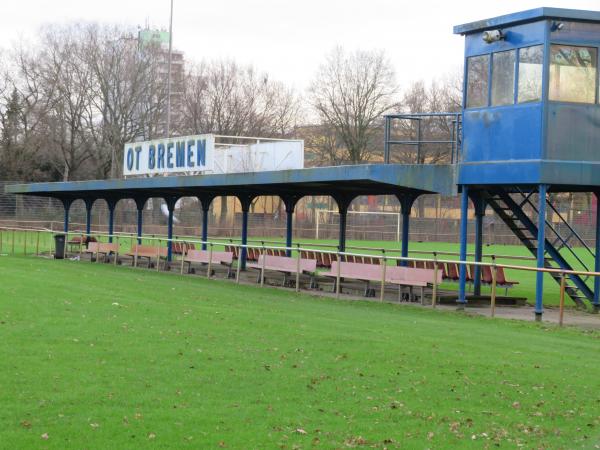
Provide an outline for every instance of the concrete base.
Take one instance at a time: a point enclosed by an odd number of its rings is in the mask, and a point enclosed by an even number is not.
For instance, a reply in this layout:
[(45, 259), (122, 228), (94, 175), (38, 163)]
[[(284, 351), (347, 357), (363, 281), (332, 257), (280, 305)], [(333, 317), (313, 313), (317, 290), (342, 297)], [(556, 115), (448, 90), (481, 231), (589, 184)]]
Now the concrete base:
[(535, 321), (537, 322), (541, 322), (542, 320), (542, 313), (538, 312), (535, 312)]

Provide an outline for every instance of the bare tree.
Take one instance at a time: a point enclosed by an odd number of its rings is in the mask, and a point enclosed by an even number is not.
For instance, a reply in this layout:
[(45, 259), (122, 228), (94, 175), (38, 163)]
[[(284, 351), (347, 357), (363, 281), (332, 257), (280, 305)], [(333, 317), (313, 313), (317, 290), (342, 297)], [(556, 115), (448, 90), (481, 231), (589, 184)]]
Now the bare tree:
[(375, 125), (380, 122), (383, 114), (394, 107), (397, 93), (394, 70), (382, 51), (356, 51), (348, 54), (341, 48), (336, 48), (327, 58), (325, 63), (320, 67), (309, 89), (310, 100), (322, 123), (332, 126), (346, 147), (347, 159), (353, 163), (359, 163), (369, 159), (369, 140), (375, 132)]
[(140, 46), (131, 32), (114, 27), (101, 27), (92, 25), (87, 28), (86, 45), (87, 63), (93, 72), (94, 78), (93, 102), (86, 117), (96, 148), (95, 158), (100, 176), (105, 177), (109, 175), (115, 178), (121, 161), (124, 144), (138, 138), (150, 138), (155, 137), (160, 126), (166, 101), (166, 84), (161, 77), (159, 66), (158, 49), (152, 45)]

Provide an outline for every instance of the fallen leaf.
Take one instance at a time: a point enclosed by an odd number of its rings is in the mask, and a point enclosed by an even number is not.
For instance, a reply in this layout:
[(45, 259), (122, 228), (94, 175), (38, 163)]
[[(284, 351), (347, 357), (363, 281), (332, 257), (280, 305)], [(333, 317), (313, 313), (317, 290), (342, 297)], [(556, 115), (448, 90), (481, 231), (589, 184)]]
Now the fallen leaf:
[(308, 433), (303, 429), (301, 428), (297, 428), (295, 431), (295, 433), (302, 434), (304, 435)]
[(41, 435), (41, 439), (48, 440), (49, 438), (49, 434), (47, 433), (45, 433)]

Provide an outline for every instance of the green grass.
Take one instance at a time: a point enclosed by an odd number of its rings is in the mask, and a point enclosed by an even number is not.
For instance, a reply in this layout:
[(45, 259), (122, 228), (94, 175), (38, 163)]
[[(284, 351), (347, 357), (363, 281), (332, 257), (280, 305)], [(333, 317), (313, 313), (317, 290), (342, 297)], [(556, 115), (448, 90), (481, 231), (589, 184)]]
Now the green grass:
[(490, 319), (374, 302), (335, 301), (281, 290), (238, 285), (228, 282), (109, 265), (15, 257), (0, 257), (0, 448), (216, 448), (308, 448), (382, 447), (426, 448), (485, 448), (499, 444), (501, 448), (590, 448), (600, 443), (599, 334), (576, 329)]
[[(27, 233), (15, 233), (13, 245), (13, 232), (2, 232), (0, 236), (0, 253), (9, 254), (22, 254), (25, 249), (30, 253), (34, 253), (37, 246), (43, 252), (50, 253), (54, 247), (53, 238), (53, 233), (39, 233), (39, 245), (37, 234), (33, 232)], [(528, 271), (506, 270), (507, 279), (520, 282), (515, 287), (509, 290), (509, 295), (526, 298), (529, 304), (533, 304), (535, 300), (535, 272)], [(349, 240), (347, 244), (349, 252), (381, 254), (381, 249), (388, 251), (390, 256), (400, 256), (400, 243), (391, 241), (359, 241)], [(458, 252), (459, 248), (457, 243), (437, 242), (411, 242), (409, 247), (411, 251), (410, 256), (425, 258), (433, 256), (414, 253), (418, 251)], [(532, 257), (524, 246), (516, 245), (486, 245), (483, 250), (485, 255), (500, 255), (512, 257)], [(544, 280), (544, 304), (550, 306), (555, 306), (559, 304), (559, 285), (546, 273)], [(504, 258), (498, 258), (496, 262), (508, 264), (531, 267), (535, 267), (535, 261), (531, 260)], [(581, 248), (576, 248), (576, 252), (590, 270), (594, 268), (594, 261), (590, 254)], [(298, 239), (305, 244), (325, 244), (334, 247), (338, 242), (331, 240)], [(121, 247), (125, 252), (130, 248), (133, 238), (120, 238)], [(285, 242), (279, 238), (271, 238), (251, 237), (252, 243), (260, 246), (260, 238), (269, 241)], [(577, 268), (581, 268), (572, 256), (563, 249), (563, 255)], [(457, 290), (458, 283), (448, 283), (441, 287), (445, 289)], [(457, 260), (459, 256), (447, 256), (441, 255), (440, 259)], [(156, 240), (145, 239), (143, 244), (156, 245)], [(226, 242), (228, 238), (211, 237), (211, 240)], [(489, 294), (491, 289), (485, 286), (481, 289), (483, 294)], [(352, 247), (368, 247), (373, 250), (353, 250)], [(574, 307), (573, 303), (568, 299), (566, 307)], [(468, 248), (469, 253), (474, 252), (474, 248), (471, 244)], [(589, 279), (588, 284), (593, 288), (593, 280)], [(324, 250), (333, 250), (328, 247), (320, 247)], [(485, 258), (484, 262), (491, 262), (490, 258)], [(504, 290), (500, 290), (499, 294), (504, 294)], [(199, 240), (198, 236), (193, 238), (195, 240)], [(76, 246), (72, 249), (78, 251)]]

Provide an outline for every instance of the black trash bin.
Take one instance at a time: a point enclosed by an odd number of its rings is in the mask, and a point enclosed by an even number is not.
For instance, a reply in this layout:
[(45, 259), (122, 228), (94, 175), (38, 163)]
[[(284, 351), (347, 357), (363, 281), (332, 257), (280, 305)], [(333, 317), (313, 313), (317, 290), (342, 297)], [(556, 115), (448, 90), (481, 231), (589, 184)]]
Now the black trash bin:
[(66, 235), (62, 234), (57, 234), (55, 236), (54, 234), (55, 246), (54, 258), (57, 259), (64, 259), (65, 255), (65, 249)]

